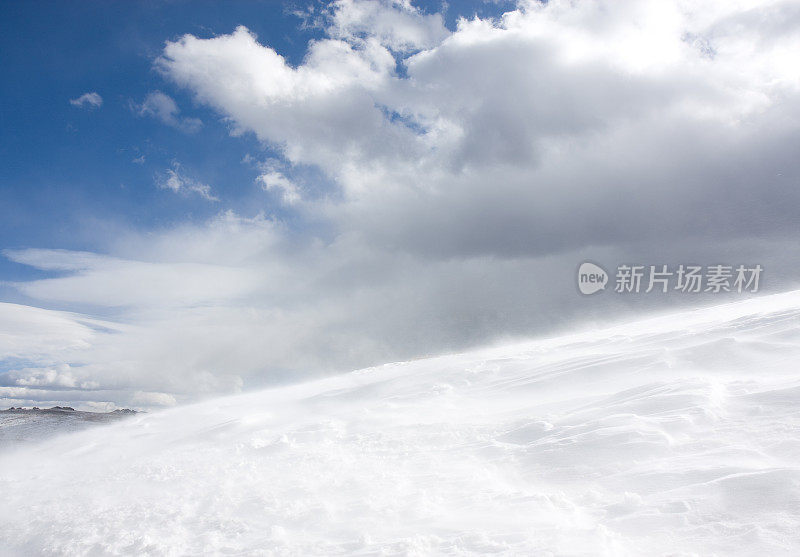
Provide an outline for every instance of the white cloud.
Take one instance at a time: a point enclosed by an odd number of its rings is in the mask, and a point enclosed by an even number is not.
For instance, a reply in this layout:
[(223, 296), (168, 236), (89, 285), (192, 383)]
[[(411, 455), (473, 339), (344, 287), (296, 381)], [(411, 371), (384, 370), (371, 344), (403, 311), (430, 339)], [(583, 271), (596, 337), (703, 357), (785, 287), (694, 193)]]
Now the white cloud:
[[(622, 311), (639, 311), (653, 299), (607, 297), (606, 304), (587, 305), (587, 300), (576, 295), (573, 280), (574, 264), (588, 255), (603, 262), (620, 260), (631, 252), (592, 249), (588, 254), (568, 252), (555, 257), (521, 257), (498, 259), (482, 257), (428, 258), (378, 251), (353, 236), (341, 236), (330, 242), (292, 237), (278, 224), (263, 218), (246, 219), (227, 213), (206, 223), (122, 238), (110, 248), (117, 256), (31, 250), (9, 253), (13, 260), (44, 269), (60, 269), (62, 276), (17, 284), (23, 294), (47, 304), (68, 304), (90, 314), (98, 307), (114, 313), (114, 323), (91, 321), (84, 315), (17, 306), (0, 307), (0, 320), (21, 308), (41, 317), (26, 328), (8, 324), (2, 330), (16, 330), (3, 349), (26, 363), (12, 366), (3, 385), (22, 390), (0, 395), (24, 400), (113, 401), (120, 406), (148, 406), (136, 392), (167, 393), (179, 402), (284, 380), (486, 344), (493, 340), (521, 336), (592, 319), (606, 321)], [(797, 243), (770, 247), (762, 242), (744, 247), (738, 240), (723, 247), (745, 261), (759, 260), (775, 278), (782, 264), (800, 257)], [(718, 253), (693, 250), (691, 260), (706, 260)], [(645, 247), (634, 259), (644, 261), (653, 256)], [(53, 334), (37, 323), (53, 322)], [(698, 304), (698, 297), (682, 301)]]
[[(163, 72), (178, 82), (192, 87), (201, 102), (205, 102), (230, 115), (238, 131), (254, 131), (263, 139), (283, 146), (291, 160), (332, 165), (359, 155), (368, 141), (385, 141), (384, 132), (400, 137), (406, 134), (386, 125), (380, 112), (376, 112), (369, 91), (377, 88), (392, 74), (395, 62), (389, 51), (374, 42), (357, 51), (345, 41), (332, 39), (312, 43), (304, 65), (296, 69), (289, 66), (282, 57), (272, 50), (261, 46), (245, 28), (239, 27), (232, 35), (220, 37), (213, 45), (191, 36), (183, 37), (180, 42), (167, 44), (164, 56), (158, 63)], [(220, 79), (208, 80), (204, 75), (203, 65)], [(375, 144), (375, 155), (385, 150), (387, 146)]]
[(73, 349), (87, 347), (94, 334), (91, 326), (80, 321), (75, 315), (64, 312), (52, 311), (18, 304), (0, 303), (0, 353), (5, 358), (17, 358), (22, 359), (52, 355), (57, 358), (60, 353)]
[(33, 368), (10, 372), (3, 380), (7, 381), (12, 378), (14, 384), (25, 387), (43, 388), (47, 387), (58, 388), (91, 388), (97, 385), (90, 382), (80, 384), (77, 378), (68, 364), (60, 364), (50, 368)]
[(102, 97), (96, 92), (87, 92), (76, 98), (69, 100), (70, 104), (82, 108), (99, 108), (103, 103)]
[[(776, 178), (761, 162), (776, 157), (796, 171), (788, 146), (797, 140), (798, 69), (777, 61), (800, 44), (797, 33), (775, 34), (758, 26), (743, 36), (730, 21), (762, 21), (783, 8), (778, 4), (740, 6), (718, 2), (698, 10), (679, 2), (557, 2), (525, 4), (497, 20), (462, 20), (455, 33), (404, 59), (408, 77), (396, 75), (394, 57), (379, 32), (355, 25), (387, 10), (404, 19), (411, 8), (380, 3), (337, 2), (327, 38), (311, 43), (305, 62), (295, 69), (241, 26), (232, 34), (205, 40), (189, 36), (168, 44), (158, 64), (163, 72), (234, 122), (234, 133), (250, 132), (281, 149), (290, 163), (317, 165), (343, 189), (343, 203), (323, 210), (340, 228), (395, 249), (466, 253), (544, 253), (595, 243), (617, 243), (625, 236), (656, 239), (669, 234), (750, 235), (758, 227), (785, 230), (796, 220), (797, 192), (790, 180)], [(773, 186), (749, 207), (758, 217), (734, 220), (741, 199), (753, 196), (753, 177), (767, 171)], [(473, 225), (477, 218), (492, 222), (477, 238)], [(563, 214), (575, 214), (580, 225), (564, 229)], [(425, 25), (413, 17), (410, 21), (422, 32)], [(725, 166), (741, 169), (732, 176)], [(524, 240), (509, 240), (511, 232)]]
[(260, 173), (257, 177), (256, 180), (265, 191), (271, 191), (277, 193), (280, 199), (282, 204), (289, 206), (296, 205), (302, 201), (302, 193), (300, 187), (283, 172), (279, 161), (272, 159), (262, 163), (254, 163), (251, 157), (245, 157), (244, 162), (253, 164), (259, 169)]
[[(24, 294), (44, 304), (76, 306), (87, 313), (114, 311), (116, 329), (83, 328), (81, 316), (46, 315), (68, 339), (83, 338), (86, 344), (63, 342), (50, 352), (33, 329), (8, 341), (11, 351), (28, 361), (14, 377), (34, 382), (60, 363), (69, 363), (77, 385), (99, 384), (93, 393), (72, 392), (82, 400), (126, 402), (137, 392), (166, 393), (179, 401), (299, 374), (329, 371), (456, 349), (506, 336), (518, 336), (661, 304), (656, 298), (597, 297), (591, 302), (576, 296), (572, 275), (579, 260), (661, 262), (761, 262), (771, 275), (769, 289), (792, 285), (780, 281), (797, 270), (800, 166), (794, 147), (800, 140), (800, 70), (790, 54), (800, 49), (798, 26), (780, 24), (799, 15), (782, 3), (608, 1), (555, 1), (524, 3), (497, 20), (463, 19), (453, 33), (443, 33), (437, 20), (404, 3), (338, 2), (325, 20), (327, 37), (310, 43), (303, 64), (294, 66), (244, 28), (210, 39), (186, 36), (166, 46), (157, 68), (231, 123), (233, 134), (251, 133), (280, 150), (283, 160), (261, 166), (259, 180), (302, 218), (303, 226), (225, 212), (207, 222), (109, 239), (106, 254), (29, 250), (10, 253), (13, 260), (61, 274), (15, 285)], [(216, 200), (207, 185), (190, 178), (177, 163), (160, 178), (161, 188)], [(332, 191), (314, 196), (292, 170), (308, 165), (321, 172)], [(168, 101), (151, 112), (180, 118)]]
[(156, 392), (147, 392), (139, 391), (134, 393), (132, 401), (135, 405), (147, 407), (160, 406), (164, 407), (173, 406), (176, 404), (176, 400), (171, 394)]
[(175, 193), (186, 194), (196, 193), (205, 199), (211, 201), (220, 201), (217, 197), (213, 195), (210, 186), (187, 176), (184, 172), (180, 164), (176, 162), (173, 164), (172, 168), (168, 169), (157, 179), (157, 183), (160, 188), (169, 190)]
[(414, 51), (434, 47), (449, 34), (443, 23), (441, 14), (424, 14), (407, 0), (338, 0), (332, 3), (330, 19), (326, 28), (330, 35), (354, 43), (365, 43), (371, 40), (376, 40), (393, 51), (404, 52)]
[(287, 178), (280, 172), (271, 170), (259, 175), (257, 179), (261, 182), (264, 189), (268, 191), (275, 190), (279, 193), (283, 202), (288, 205), (293, 205), (299, 202), (301, 199), (300, 191), (296, 184)]
[(160, 91), (153, 91), (148, 94), (141, 105), (136, 106), (137, 111), (140, 116), (151, 116), (170, 126), (188, 133), (196, 133), (202, 126), (202, 122), (199, 118), (183, 117), (180, 116), (180, 110), (175, 101), (168, 95)]

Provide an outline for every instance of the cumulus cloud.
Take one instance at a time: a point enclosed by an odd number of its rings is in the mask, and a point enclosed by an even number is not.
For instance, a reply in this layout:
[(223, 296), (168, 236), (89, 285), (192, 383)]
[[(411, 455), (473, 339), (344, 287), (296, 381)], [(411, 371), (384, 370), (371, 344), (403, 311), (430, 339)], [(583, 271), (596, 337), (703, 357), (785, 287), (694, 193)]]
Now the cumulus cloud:
[(160, 188), (172, 191), (172, 192), (186, 195), (191, 194), (197, 194), (209, 201), (220, 201), (217, 197), (213, 195), (210, 186), (186, 175), (180, 164), (176, 162), (171, 168), (166, 170), (157, 177), (157, 183)]
[[(232, 134), (252, 134), (281, 153), (281, 160), (259, 165), (259, 183), (295, 212), (303, 224), (225, 212), (210, 221), (112, 238), (104, 254), (34, 250), (10, 251), (11, 259), (58, 275), (16, 284), (21, 293), (44, 304), (69, 305), (87, 315), (114, 309), (115, 329), (84, 325), (80, 313), (45, 314), (65, 340), (51, 353), (33, 331), (9, 341), (29, 363), (15, 365), (13, 389), (20, 396), (52, 397), (45, 380), (71, 381), (53, 366), (68, 362), (76, 400), (164, 404), (169, 399), (134, 397), (134, 393), (162, 393), (181, 401), (298, 376), (423, 355), (605, 319), (677, 300), (673, 297), (577, 296), (572, 279), (576, 264), (587, 257), (602, 263), (761, 262), (770, 275), (764, 289), (791, 287), (800, 257), (795, 228), (800, 219), (799, 163), (794, 148), (800, 138), (800, 66), (793, 62), (800, 45), (796, 11), (782, 2), (709, 2), (700, 7), (676, 1), (580, 1), (523, 2), (497, 19), (462, 19), (454, 30), (443, 29), (440, 16), (419, 11), (408, 2), (337, 1), (320, 21), (327, 36), (311, 42), (303, 62), (295, 67), (244, 27), (207, 40), (188, 35), (166, 45), (157, 69), (230, 122)], [(160, 178), (161, 188), (216, 200), (208, 186), (188, 177), (177, 163)], [(290, 169), (315, 168), (326, 191), (312, 197)], [(711, 303), (715, 298), (690, 298), (682, 303)]]
[(71, 105), (82, 108), (99, 108), (103, 103), (102, 97), (96, 92), (87, 92), (76, 98), (68, 100)]
[(324, 25), (330, 35), (354, 43), (376, 41), (393, 51), (404, 53), (434, 47), (448, 35), (441, 14), (424, 14), (407, 0), (378, 1), (370, 0), (337, 0), (331, 4), (328, 18)]
[(180, 116), (180, 110), (173, 98), (166, 94), (160, 91), (151, 91), (146, 97), (143, 102), (135, 107), (137, 112), (141, 116), (150, 116), (155, 118), (167, 125), (188, 133), (196, 133), (202, 126), (202, 122), (199, 118), (185, 117)]
[[(398, 76), (390, 47), (380, 35), (343, 31), (360, 28), (391, 7), (380, 2), (340, 2), (329, 30), (330, 38), (311, 43), (305, 64), (294, 68), (242, 27), (226, 36), (200, 40), (190, 35), (167, 45), (158, 65), (163, 72), (234, 122), (236, 134), (248, 131), (282, 149), (289, 162), (318, 165), (342, 187), (347, 201), (337, 208), (339, 224), (394, 249), (448, 253), (547, 253), (592, 243), (616, 243), (630, 237), (655, 239), (667, 235), (750, 235), (786, 230), (796, 221), (797, 191), (788, 175), (763, 164), (775, 159), (797, 171), (790, 152), (797, 139), (797, 70), (784, 55), (798, 45), (798, 35), (788, 31), (777, 39), (766, 30), (740, 34), (732, 21), (763, 21), (783, 7), (771, 2), (745, 9), (722, 3), (695, 11), (680, 3), (634, 2), (618, 4), (579, 2), (524, 3), (498, 20), (462, 20), (454, 33), (402, 60), (407, 76)], [(476, 218), (494, 223), (476, 238)], [(747, 219), (737, 218), (745, 198), (749, 202)], [(573, 214), (574, 225), (564, 230), (563, 214)], [(396, 18), (408, 15), (404, 6), (393, 6)]]
[(68, 364), (61, 364), (48, 368), (25, 368), (13, 371), (6, 375), (3, 379), (4, 382), (12, 382), (13, 384), (25, 387), (31, 387), (39, 389), (44, 388), (52, 388), (56, 389), (63, 388), (73, 389), (77, 388), (92, 389), (99, 385), (94, 381), (80, 382)]
[(147, 392), (139, 391), (133, 394), (132, 402), (137, 405), (146, 407), (161, 406), (172, 406), (176, 404), (175, 398), (171, 394), (156, 392)]

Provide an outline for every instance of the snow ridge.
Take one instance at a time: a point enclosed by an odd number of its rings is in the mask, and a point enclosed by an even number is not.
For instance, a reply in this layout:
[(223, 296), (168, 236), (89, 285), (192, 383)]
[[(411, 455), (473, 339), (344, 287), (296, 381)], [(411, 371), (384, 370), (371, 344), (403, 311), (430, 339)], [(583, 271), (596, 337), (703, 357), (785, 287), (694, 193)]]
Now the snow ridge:
[(0, 468), (0, 553), (9, 554), (263, 555), (486, 554), (649, 555), (793, 555), (800, 551), (800, 374), (800, 292), (790, 292), (553, 338), (431, 359), (387, 365), (315, 381), (185, 406), (51, 439), (1, 455)]

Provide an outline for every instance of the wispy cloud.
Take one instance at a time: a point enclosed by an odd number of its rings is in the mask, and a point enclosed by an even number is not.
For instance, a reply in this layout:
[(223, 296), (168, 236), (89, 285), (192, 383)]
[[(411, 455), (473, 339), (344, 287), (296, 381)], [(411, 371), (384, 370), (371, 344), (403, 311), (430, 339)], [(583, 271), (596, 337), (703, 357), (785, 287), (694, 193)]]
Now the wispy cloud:
[(155, 118), (167, 125), (188, 133), (196, 133), (202, 126), (202, 121), (197, 118), (181, 116), (179, 107), (172, 97), (160, 91), (152, 91), (147, 95), (142, 103), (133, 105), (137, 113), (141, 116), (150, 116)]
[(186, 195), (191, 194), (197, 194), (210, 201), (219, 201), (218, 197), (213, 195), (210, 186), (186, 175), (180, 163), (174, 162), (171, 168), (166, 170), (161, 174), (157, 176), (156, 182), (159, 187), (177, 193)]
[(267, 170), (257, 178), (265, 191), (273, 191), (278, 192), (282, 202), (287, 205), (293, 205), (299, 202), (301, 199), (300, 191), (297, 185), (280, 172), (276, 170)]
[(274, 159), (269, 159), (263, 162), (258, 162), (248, 155), (242, 162), (252, 165), (261, 172), (256, 179), (264, 191), (275, 193), (283, 205), (289, 206), (296, 205), (303, 200), (302, 192), (300, 186), (286, 174), (285, 169), (280, 160)]
[(93, 109), (101, 107), (103, 103), (102, 97), (96, 92), (87, 92), (76, 98), (69, 100), (70, 104), (77, 107)]

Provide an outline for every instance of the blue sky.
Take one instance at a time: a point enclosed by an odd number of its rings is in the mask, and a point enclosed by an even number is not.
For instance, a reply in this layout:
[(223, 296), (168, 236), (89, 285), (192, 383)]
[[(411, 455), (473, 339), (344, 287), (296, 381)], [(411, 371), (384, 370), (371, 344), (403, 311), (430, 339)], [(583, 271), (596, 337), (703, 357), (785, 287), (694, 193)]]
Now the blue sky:
[[(2, 98), (0, 170), (0, 235), (4, 248), (43, 246), (73, 249), (104, 249), (105, 229), (117, 227), (160, 227), (180, 219), (203, 218), (220, 210), (220, 203), (210, 203), (199, 197), (181, 197), (155, 186), (156, 176), (178, 160), (187, 173), (214, 185), (215, 191), (224, 198), (224, 205), (248, 212), (273, 211), (268, 198), (254, 186), (255, 172), (241, 161), (247, 153), (265, 149), (249, 136), (231, 139), (226, 125), (209, 110), (193, 105), (189, 94), (165, 82), (152, 66), (165, 41), (189, 32), (205, 36), (228, 32), (243, 21), (280, 48), (286, 57), (299, 62), (305, 50), (305, 42), (314, 32), (298, 30), (297, 21), (280, 2), (76, 2), (8, 2), (3, 6), (1, 52), (6, 76), (0, 85)], [(153, 90), (165, 90), (176, 100), (183, 114), (203, 120), (202, 130), (191, 134), (166, 125), (155, 118), (137, 115), (134, 106)], [(95, 110), (73, 106), (68, 101), (92, 90), (103, 96), (103, 105)], [(24, 278), (31, 270), (4, 260), (0, 271), (6, 279)]]

